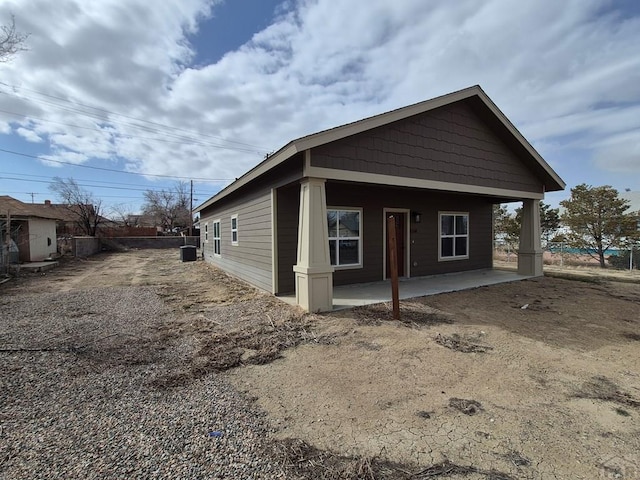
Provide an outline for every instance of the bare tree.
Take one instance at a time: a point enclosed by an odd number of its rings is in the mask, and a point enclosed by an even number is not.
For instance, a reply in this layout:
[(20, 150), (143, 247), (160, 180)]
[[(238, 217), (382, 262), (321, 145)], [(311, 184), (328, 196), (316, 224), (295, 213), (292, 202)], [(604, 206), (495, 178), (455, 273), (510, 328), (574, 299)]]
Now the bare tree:
[(12, 14), (10, 24), (0, 26), (0, 62), (8, 62), (19, 52), (27, 50), (25, 46), (25, 42), (29, 35), (18, 32), (16, 29), (14, 16)]
[(182, 228), (187, 227), (190, 223), (190, 202), (188, 186), (187, 182), (177, 182), (173, 189), (151, 190), (144, 191), (145, 202), (143, 209), (144, 214), (155, 218), (157, 223), (167, 232), (171, 232), (176, 228)]
[(117, 220), (122, 226), (129, 227), (136, 226), (132, 221), (133, 215), (133, 208), (129, 205), (121, 203), (111, 206), (112, 215), (112, 219)]
[(81, 188), (74, 179), (70, 178), (65, 180), (59, 177), (54, 177), (49, 189), (56, 194), (74, 219), (75, 223), (82, 232), (89, 236), (95, 236), (99, 225), (105, 219), (101, 216), (102, 210), (102, 201), (95, 199), (91, 193)]

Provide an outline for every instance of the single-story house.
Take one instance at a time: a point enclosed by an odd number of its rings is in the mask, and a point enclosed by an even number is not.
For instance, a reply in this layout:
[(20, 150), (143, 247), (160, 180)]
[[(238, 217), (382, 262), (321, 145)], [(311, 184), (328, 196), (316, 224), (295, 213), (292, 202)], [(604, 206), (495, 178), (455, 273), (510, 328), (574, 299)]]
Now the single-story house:
[(57, 243), (56, 226), (60, 218), (55, 212), (48, 211), (43, 204), (31, 204), (22, 202), (9, 196), (0, 196), (0, 240), (5, 247), (8, 228), (10, 229), (11, 237), (19, 249), (19, 262), (32, 262), (41, 261), (57, 252)]
[(393, 216), (398, 235), (397, 259), (400, 277), (413, 277), (488, 268), (492, 268), (492, 205), (520, 200), (523, 204), (523, 221), (518, 258), (519, 273), (530, 276), (542, 275), (542, 250), (540, 244), (539, 202), (547, 191), (563, 190), (565, 183), (525, 139), (478, 85), (453, 93), (293, 140), (194, 210), (200, 213), (204, 258), (233, 275), (276, 295), (295, 292), (297, 304), (310, 311), (331, 311), (333, 286), (384, 280), (388, 275), (387, 218)]
[(637, 223), (637, 230), (640, 231), (640, 191), (634, 191), (626, 190), (625, 192), (621, 192), (619, 196), (621, 199), (625, 200), (630, 204), (626, 212), (636, 215)]

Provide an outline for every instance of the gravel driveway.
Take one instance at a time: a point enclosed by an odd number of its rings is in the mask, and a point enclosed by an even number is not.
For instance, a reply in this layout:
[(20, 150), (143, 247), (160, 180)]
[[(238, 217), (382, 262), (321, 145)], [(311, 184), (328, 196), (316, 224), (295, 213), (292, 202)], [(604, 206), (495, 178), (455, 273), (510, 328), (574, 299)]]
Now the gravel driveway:
[(35, 478), (283, 478), (282, 470), (266, 452), (268, 446), (267, 427), (263, 416), (250, 402), (219, 375), (212, 373), (171, 388), (158, 386), (157, 380), (189, 360), (194, 348), (193, 339), (188, 336), (167, 338), (164, 327), (177, 317), (163, 302), (154, 286), (96, 288), (60, 293), (0, 294), (0, 477), (8, 479)]

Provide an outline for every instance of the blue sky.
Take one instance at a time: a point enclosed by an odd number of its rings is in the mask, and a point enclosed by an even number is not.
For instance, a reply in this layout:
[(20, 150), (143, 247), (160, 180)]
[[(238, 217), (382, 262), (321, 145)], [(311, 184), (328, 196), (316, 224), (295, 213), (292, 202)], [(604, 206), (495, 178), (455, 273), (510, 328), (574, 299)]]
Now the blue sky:
[(512, 0), (430, 0), (352, 0), (346, 3), (327, 0), (211, 0), (103, 0), (94, 3), (75, 0), (3, 0), (0, 4), (0, 23), (6, 24), (13, 13), (19, 30), (29, 33), (28, 50), (0, 66), (0, 192), (28, 202), (56, 198), (46, 187), (54, 176), (72, 177), (102, 200), (108, 210), (116, 206), (138, 212), (144, 189), (169, 188), (175, 181), (193, 179), (196, 203), (200, 203), (293, 138), (479, 84), (568, 184), (567, 191), (547, 196), (552, 206), (568, 196), (569, 187), (582, 183), (640, 191), (640, 8), (636, 1), (590, 0), (522, 0), (514, 7)]

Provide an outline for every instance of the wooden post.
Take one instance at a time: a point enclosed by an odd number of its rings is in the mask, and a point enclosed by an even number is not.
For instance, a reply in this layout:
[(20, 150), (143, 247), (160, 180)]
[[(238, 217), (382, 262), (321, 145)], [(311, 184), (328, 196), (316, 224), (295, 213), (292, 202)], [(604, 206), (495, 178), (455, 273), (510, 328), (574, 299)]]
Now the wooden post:
[(395, 217), (392, 215), (387, 218), (387, 228), (389, 251), (388, 253), (389, 257), (392, 291), (393, 317), (396, 320), (400, 320), (399, 301), (398, 267), (397, 262), (397, 247), (396, 232)]

